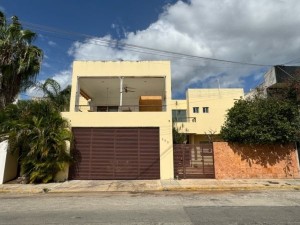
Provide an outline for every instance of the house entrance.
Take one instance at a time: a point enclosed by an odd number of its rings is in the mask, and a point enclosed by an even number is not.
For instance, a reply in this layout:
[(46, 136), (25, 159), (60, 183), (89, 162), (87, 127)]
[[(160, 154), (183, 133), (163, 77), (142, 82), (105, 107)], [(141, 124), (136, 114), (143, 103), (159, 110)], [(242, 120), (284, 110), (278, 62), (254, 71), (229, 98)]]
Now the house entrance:
[(204, 178), (214, 178), (215, 176), (214, 170), (213, 147), (212, 143), (203, 143), (199, 144), (173, 144), (174, 156), (174, 172), (175, 178), (186, 179), (193, 178), (191, 179)]

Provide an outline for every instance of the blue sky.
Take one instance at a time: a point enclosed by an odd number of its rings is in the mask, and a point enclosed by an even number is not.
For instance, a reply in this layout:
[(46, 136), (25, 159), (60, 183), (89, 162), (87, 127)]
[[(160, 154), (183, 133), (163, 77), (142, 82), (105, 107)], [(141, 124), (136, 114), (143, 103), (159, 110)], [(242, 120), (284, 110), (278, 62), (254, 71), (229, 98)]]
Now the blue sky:
[[(59, 81), (63, 87), (70, 83), (72, 60), (171, 60), (172, 66), (173, 97), (182, 97), (186, 88), (191, 87), (218, 87), (218, 80), (221, 87), (243, 87), (246, 92), (260, 83), (263, 75), (271, 65), (284, 64), (292, 60), (291, 66), (299, 64), (300, 34), (299, 29), (295, 29), (300, 23), (300, 5), (297, 0), (284, 0), (280, 1), (264, 0), (233, 0), (229, 1), (217, 0), (188, 0), (184, 1), (170, 0), (68, 0), (61, 1), (54, 0), (0, 0), (0, 9), (4, 10), (8, 18), (13, 15), (17, 15), (25, 28), (31, 29), (39, 34), (35, 44), (43, 50), (45, 55), (42, 69), (38, 77), (39, 81), (51, 77)], [(265, 65), (267, 66), (254, 66), (183, 57), (176, 55), (157, 52), (150, 52), (142, 48), (137, 52), (120, 47), (115, 49), (110, 43), (114, 41), (197, 56)], [(33, 89), (25, 94), (32, 96), (38, 95)]]

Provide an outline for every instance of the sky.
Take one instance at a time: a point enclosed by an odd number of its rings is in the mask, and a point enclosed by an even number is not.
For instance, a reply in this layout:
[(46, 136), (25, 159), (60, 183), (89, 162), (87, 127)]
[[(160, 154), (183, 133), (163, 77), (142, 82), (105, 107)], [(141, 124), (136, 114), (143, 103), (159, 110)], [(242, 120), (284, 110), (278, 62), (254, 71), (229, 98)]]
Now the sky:
[[(48, 78), (56, 79), (63, 87), (71, 83), (72, 64), (73, 60), (107, 60), (111, 61), (122, 60), (171, 60), (172, 92), (173, 98), (184, 98), (186, 88), (243, 88), (247, 92), (262, 82), (264, 73), (274, 65), (300, 65), (300, 7), (299, 0), (167, 0), (50, 0), (0, 0), (0, 10), (4, 12), (9, 19), (12, 15), (18, 16), (24, 28), (29, 29), (37, 33), (38, 37), (34, 43), (44, 51), (44, 57), (42, 67), (37, 79), (41, 82)], [(21, 98), (39, 95), (36, 90), (32, 89), (21, 95)], [(224, 61), (212, 60), (219, 59)]]

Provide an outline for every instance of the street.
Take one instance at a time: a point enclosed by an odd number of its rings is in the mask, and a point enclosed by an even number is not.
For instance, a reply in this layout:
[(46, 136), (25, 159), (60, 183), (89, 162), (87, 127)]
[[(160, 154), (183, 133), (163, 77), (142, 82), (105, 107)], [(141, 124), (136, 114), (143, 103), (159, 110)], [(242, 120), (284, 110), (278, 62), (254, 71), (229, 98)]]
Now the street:
[(46, 194), (19, 195), (13, 194), (0, 194), (0, 224), (70, 224), (74, 225), (81, 224), (294, 224), (300, 224), (300, 191), (268, 191), (246, 192), (162, 192), (140, 193), (114, 193), (104, 192), (100, 193)]

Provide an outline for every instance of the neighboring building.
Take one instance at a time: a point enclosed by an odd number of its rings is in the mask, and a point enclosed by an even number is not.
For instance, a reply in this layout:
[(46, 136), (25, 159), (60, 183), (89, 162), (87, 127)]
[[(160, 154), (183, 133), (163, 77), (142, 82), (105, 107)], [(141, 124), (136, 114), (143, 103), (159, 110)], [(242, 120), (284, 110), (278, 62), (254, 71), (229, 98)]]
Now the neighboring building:
[(74, 134), (75, 144), (75, 152), (80, 160), (70, 170), (69, 179), (169, 179), (174, 177), (173, 162), (172, 130), (171, 85), (170, 61), (155, 61), (133, 62), (124, 61), (118, 62), (84, 61), (75, 61), (73, 65), (72, 87), (70, 105), (70, 112), (64, 112), (62, 116), (69, 120)]
[(188, 89), (186, 92), (186, 100), (172, 100), (173, 116), (173, 120), (175, 125), (180, 133), (184, 133), (188, 134), (188, 143), (193, 144), (198, 144), (204, 142), (208, 142), (216, 139), (225, 120), (225, 116), (227, 112), (234, 104), (234, 102), (244, 96), (243, 89), (239, 88), (224, 88), (220, 89)]
[[(284, 96), (285, 93), (287, 89), (294, 81), (298, 81), (299, 83), (300, 75), (300, 67), (296, 66), (283, 66), (277, 65), (268, 70), (264, 75), (264, 80), (262, 83), (245, 95), (246, 99), (248, 97), (254, 97), (255, 95), (259, 95), (264, 96), (264, 97), (277, 95), (278, 96)], [(299, 96), (296, 97), (299, 99)]]

